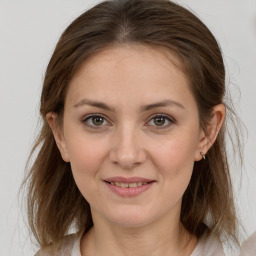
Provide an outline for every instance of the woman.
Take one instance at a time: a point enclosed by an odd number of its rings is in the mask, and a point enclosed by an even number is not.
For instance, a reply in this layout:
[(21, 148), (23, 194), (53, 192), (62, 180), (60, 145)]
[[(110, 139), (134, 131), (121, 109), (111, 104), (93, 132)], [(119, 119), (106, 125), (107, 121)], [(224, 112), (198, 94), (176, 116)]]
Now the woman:
[[(225, 145), (227, 111), (234, 114), (230, 106), (224, 103), (225, 89), (225, 70), (220, 49), (214, 37), (205, 25), (193, 14), (177, 4), (164, 0), (115, 0), (101, 3), (81, 15), (62, 34), (47, 68), (41, 98), (42, 129), (33, 151), (39, 147), (39, 152), (27, 177), (28, 191), (28, 213), (31, 229), (41, 248), (37, 255), (174, 255), (193, 256), (224, 255), (221, 241), (228, 239), (237, 242), (237, 221)], [(66, 236), (74, 228), (76, 233)]]

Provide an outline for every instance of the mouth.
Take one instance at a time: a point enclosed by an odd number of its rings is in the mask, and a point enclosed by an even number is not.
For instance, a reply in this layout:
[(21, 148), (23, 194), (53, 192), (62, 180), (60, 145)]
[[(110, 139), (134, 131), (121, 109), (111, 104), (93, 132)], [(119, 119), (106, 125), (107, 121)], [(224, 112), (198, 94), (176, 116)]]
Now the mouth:
[(140, 182), (126, 183), (118, 182), (110, 181), (112, 182), (104, 181), (110, 184), (118, 187), (127, 188), (134, 188), (149, 184), (150, 183), (154, 182), (155, 181), (145, 182)]
[(139, 177), (123, 178), (125, 177), (111, 177), (113, 178), (105, 179), (104, 181), (111, 191), (120, 196), (125, 197), (133, 197), (138, 195), (144, 192), (150, 188), (156, 181)]

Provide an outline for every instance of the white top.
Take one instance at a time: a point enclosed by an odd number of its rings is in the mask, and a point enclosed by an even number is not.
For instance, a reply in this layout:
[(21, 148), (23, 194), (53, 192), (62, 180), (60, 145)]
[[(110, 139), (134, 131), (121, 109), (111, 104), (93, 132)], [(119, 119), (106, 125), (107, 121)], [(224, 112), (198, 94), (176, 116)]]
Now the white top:
[[(43, 250), (39, 250), (35, 256), (69, 256), (81, 256), (80, 248), (80, 244), (81, 236), (80, 238), (77, 234), (73, 234), (67, 236), (62, 240), (58, 243), (47, 248)], [(199, 240), (199, 242), (194, 250), (190, 256), (225, 256), (221, 242), (218, 239), (214, 238), (209, 238), (206, 240)]]

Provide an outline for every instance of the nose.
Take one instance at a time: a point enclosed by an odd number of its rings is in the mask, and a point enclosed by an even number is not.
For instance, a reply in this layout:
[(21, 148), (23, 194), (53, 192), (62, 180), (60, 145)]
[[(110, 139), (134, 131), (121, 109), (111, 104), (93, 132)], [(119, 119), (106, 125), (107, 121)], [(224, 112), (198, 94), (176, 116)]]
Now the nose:
[(120, 128), (115, 135), (112, 135), (115, 137), (113, 141), (109, 155), (109, 159), (110, 159), (112, 163), (118, 165), (124, 169), (130, 169), (145, 162), (147, 157), (145, 150), (142, 145), (139, 133), (139, 131), (136, 131), (136, 128), (134, 128), (126, 126), (127, 127)]

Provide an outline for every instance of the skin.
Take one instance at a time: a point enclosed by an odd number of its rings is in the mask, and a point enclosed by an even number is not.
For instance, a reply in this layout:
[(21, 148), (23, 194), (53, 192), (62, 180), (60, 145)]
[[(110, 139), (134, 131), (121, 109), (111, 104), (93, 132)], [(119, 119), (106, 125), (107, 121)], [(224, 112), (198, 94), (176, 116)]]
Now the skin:
[[(178, 59), (174, 55), (149, 46), (137, 45), (127, 45), (106, 49), (88, 59), (80, 68), (69, 85), (65, 101), (63, 123), (60, 127), (55, 113), (47, 113), (47, 119), (52, 130), (64, 161), (70, 162), (75, 181), (81, 192), (90, 205), (94, 224), (93, 228), (83, 236), (81, 243), (81, 255), (190, 255), (197, 243), (197, 239), (186, 231), (180, 222), (180, 214), (182, 197), (189, 183), (192, 174), (194, 162), (202, 159), (200, 152), (206, 153), (214, 141), (223, 122), (225, 114), (225, 107), (221, 104), (214, 107), (214, 113), (212, 121), (207, 130), (207, 134), (200, 128), (198, 109), (195, 99), (189, 87), (189, 83), (185, 74), (173, 62), (180, 64)], [(112, 192), (103, 180), (114, 176), (147, 178), (155, 181), (148, 190), (134, 197), (123, 197)], [(103, 103), (112, 109), (104, 109), (102, 105), (92, 106), (92, 101)], [(171, 104), (151, 105), (167, 100), (175, 102)], [(97, 119), (87, 116), (92, 114), (101, 116)]]

